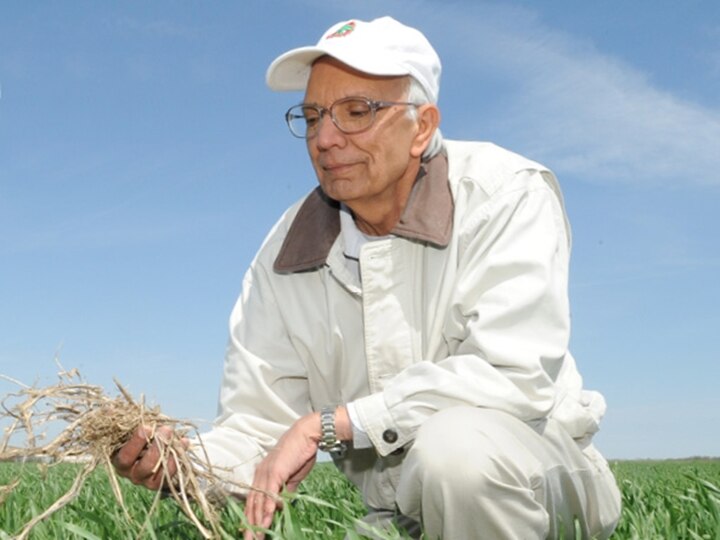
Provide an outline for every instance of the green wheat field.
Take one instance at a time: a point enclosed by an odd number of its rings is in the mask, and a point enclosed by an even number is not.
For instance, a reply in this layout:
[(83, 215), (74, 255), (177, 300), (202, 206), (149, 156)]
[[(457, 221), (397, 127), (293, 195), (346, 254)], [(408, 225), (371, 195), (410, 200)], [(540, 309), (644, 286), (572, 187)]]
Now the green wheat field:
[[(676, 539), (720, 539), (720, 459), (690, 459), (663, 461), (621, 461), (611, 463), (624, 497), (622, 518), (613, 539), (665, 540)], [(116, 503), (104, 472), (98, 470), (73, 502), (36, 527), (30, 535), (31, 539), (79, 538), (84, 539), (195, 539), (201, 536), (171, 500), (161, 500), (156, 512), (147, 520), (147, 512), (153, 501), (153, 493), (122, 482), (129, 517)], [(287, 539), (322, 539), (363, 538), (355, 532), (355, 521), (366, 512), (360, 496), (329, 463), (317, 465), (296, 496), (278, 515), (268, 537)], [(18, 533), (22, 525), (55, 501), (72, 484), (77, 465), (61, 464), (48, 467), (35, 464), (0, 463), (0, 539), (9, 539)], [(223, 510), (224, 538), (239, 538), (243, 520), (241, 503), (230, 501)], [(1, 488), (19, 478), (20, 482), (12, 491)], [(397, 532), (388, 532), (381, 538), (404, 538)]]

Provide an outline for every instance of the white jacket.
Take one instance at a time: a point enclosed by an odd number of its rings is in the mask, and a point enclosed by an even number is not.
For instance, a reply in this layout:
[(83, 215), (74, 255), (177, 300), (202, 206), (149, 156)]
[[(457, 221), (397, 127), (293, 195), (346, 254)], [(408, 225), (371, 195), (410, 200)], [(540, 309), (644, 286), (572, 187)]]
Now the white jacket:
[(337, 203), (326, 198), (319, 188), (290, 208), (271, 231), (245, 276), (242, 293), (230, 318), (230, 336), (216, 425), (202, 438), (213, 463), (232, 468), (234, 480), (251, 483), (255, 464), (297, 418), (324, 405), (353, 403), (375, 448), (352, 451), (336, 464), (364, 491), (369, 506), (392, 508), (394, 486), (402, 459), (402, 448), (409, 443), (424, 420), (440, 409), (461, 404), (499, 409), (528, 422), (554, 416), (576, 440), (587, 444), (606, 408), (600, 394), (582, 391), (582, 381), (568, 349), (570, 324), (567, 288), (570, 233), (559, 187), (553, 174), (541, 165), (487, 143), (446, 141), (446, 153), (425, 164), (403, 215), (391, 238), (365, 243), (360, 254), (361, 285), (345, 264)]

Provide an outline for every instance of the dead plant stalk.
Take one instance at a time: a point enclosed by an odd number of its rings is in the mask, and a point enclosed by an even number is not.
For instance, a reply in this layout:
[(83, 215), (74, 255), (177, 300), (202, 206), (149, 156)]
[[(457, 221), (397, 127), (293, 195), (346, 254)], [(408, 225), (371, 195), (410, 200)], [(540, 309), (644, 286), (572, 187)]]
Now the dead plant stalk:
[[(22, 387), (19, 392), (7, 395), (2, 401), (2, 417), (9, 419), (0, 448), (0, 461), (42, 460), (57, 463), (69, 461), (84, 461), (71, 487), (49, 507), (26, 523), (15, 538), (24, 540), (38, 523), (69, 503), (80, 493), (85, 481), (96, 468), (103, 467), (107, 472), (114, 495), (129, 520), (134, 521), (126, 509), (112, 457), (141, 426), (151, 426), (152, 432), (147, 441), (148, 445), (156, 443), (161, 454), (158, 466), (163, 469), (163, 491), (159, 491), (148, 511), (143, 530), (155, 508), (162, 493), (172, 497), (202, 535), (207, 539), (220, 537), (220, 523), (216, 506), (208, 494), (223, 493), (229, 481), (219, 476), (209, 463), (202, 442), (187, 449), (186, 436), (198, 434), (196, 426), (189, 422), (172, 418), (163, 414), (158, 407), (146, 408), (143, 398), (137, 401), (115, 380), (121, 395), (114, 397), (107, 396), (102, 388), (84, 383), (76, 369), (69, 372), (61, 370), (58, 385), (42, 388), (29, 387), (4, 376)], [(59, 433), (44, 444), (40, 444), (46, 437), (45, 428), (59, 424), (63, 426)], [(160, 426), (170, 426), (174, 429), (168, 441), (154, 434)], [(175, 461), (177, 472), (174, 478), (169, 478), (166, 472), (171, 461)], [(10, 446), (10, 440), (24, 436), (24, 446)], [(16, 485), (16, 481), (5, 489), (8, 493)], [(240, 490), (250, 489), (245, 485), (235, 485)]]

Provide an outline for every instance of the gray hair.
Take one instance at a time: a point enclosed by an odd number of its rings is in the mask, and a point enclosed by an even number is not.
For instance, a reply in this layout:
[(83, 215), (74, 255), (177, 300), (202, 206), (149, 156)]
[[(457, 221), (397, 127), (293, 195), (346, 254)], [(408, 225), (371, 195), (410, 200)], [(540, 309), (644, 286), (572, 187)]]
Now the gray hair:
[[(419, 104), (432, 103), (423, 86), (413, 77), (409, 75), (409, 82), (406, 100), (412, 103)], [(429, 144), (423, 153), (422, 157), (422, 161), (428, 161), (443, 150), (443, 138), (440, 129), (436, 128), (432, 138)], [(408, 114), (415, 119), (417, 118), (417, 110), (412, 107), (408, 107)]]

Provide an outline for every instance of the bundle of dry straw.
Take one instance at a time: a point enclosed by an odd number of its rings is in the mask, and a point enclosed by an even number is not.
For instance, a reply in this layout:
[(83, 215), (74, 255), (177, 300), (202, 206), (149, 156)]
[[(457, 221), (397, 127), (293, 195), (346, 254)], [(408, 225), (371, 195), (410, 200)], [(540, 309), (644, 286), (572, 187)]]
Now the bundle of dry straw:
[[(158, 466), (165, 472), (171, 459), (177, 464), (177, 473), (172, 479), (164, 472), (163, 491), (159, 491), (147, 515), (152, 514), (163, 492), (172, 497), (205, 538), (220, 537), (219, 515), (208, 495), (222, 493), (227, 481), (221, 479), (211, 467), (201, 444), (188, 449), (184, 441), (187, 436), (197, 434), (197, 428), (190, 422), (171, 418), (161, 413), (158, 407), (147, 408), (143, 399), (137, 401), (115, 380), (120, 393), (116, 398), (106, 395), (102, 388), (84, 383), (77, 370), (60, 370), (58, 385), (42, 388), (31, 387), (3, 376), (22, 387), (17, 393), (9, 394), (3, 399), (0, 417), (7, 425), (0, 447), (0, 461), (36, 459), (56, 463), (67, 461), (83, 462), (71, 487), (53, 504), (26, 524), (16, 538), (24, 540), (35, 525), (73, 500), (79, 493), (86, 479), (98, 467), (103, 467), (107, 472), (115, 497), (131, 521), (124, 503), (119, 481), (111, 460), (116, 451), (125, 444), (140, 426), (150, 426), (153, 434), (160, 426), (173, 426), (173, 433), (169, 441), (160, 437), (148, 436), (148, 444), (158, 444), (161, 456)], [(48, 438), (43, 430), (59, 423), (62, 427), (58, 435)], [(22, 478), (6, 486), (0, 486), (0, 501)], [(10, 442), (24, 437), (24, 446), (11, 446)]]

